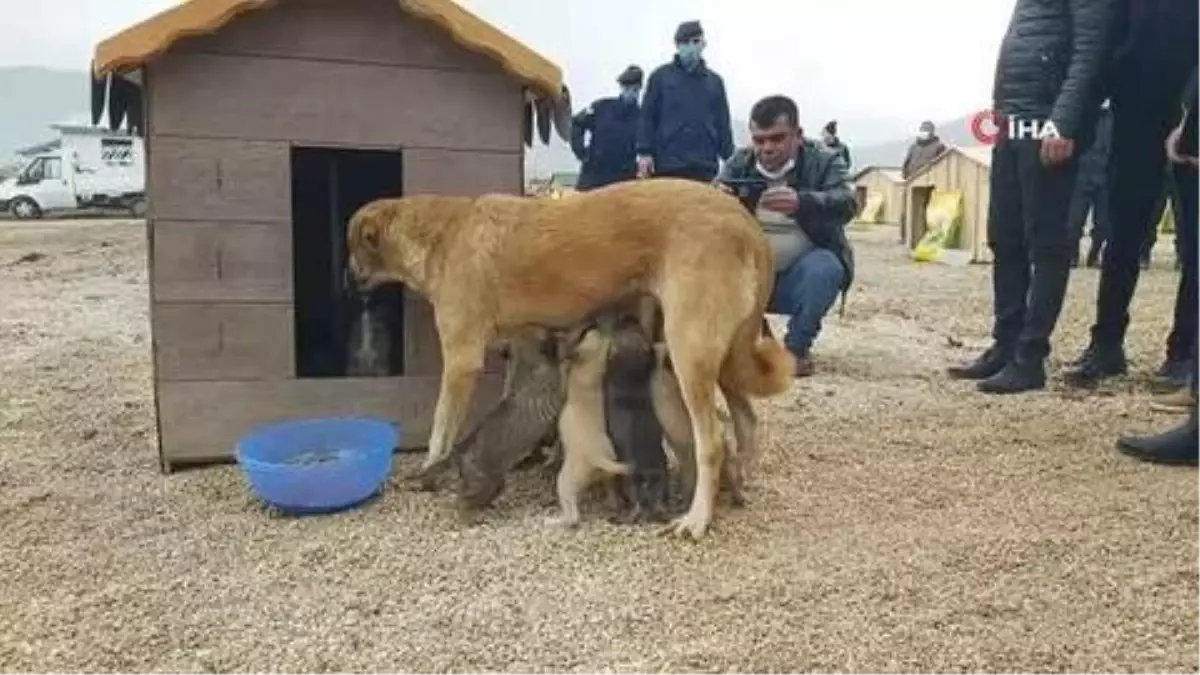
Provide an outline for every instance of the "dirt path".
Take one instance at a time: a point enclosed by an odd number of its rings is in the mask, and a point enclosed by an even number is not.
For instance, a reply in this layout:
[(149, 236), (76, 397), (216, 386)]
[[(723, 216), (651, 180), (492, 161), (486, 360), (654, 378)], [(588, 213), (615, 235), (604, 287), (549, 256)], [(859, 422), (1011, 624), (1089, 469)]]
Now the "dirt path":
[[(711, 538), (699, 546), (657, 538), (650, 529), (610, 527), (593, 507), (581, 532), (566, 535), (543, 527), (551, 494), (536, 474), (524, 474), (484, 525), (469, 529), (455, 522), (452, 493), (417, 494), (394, 490), (364, 509), (338, 516), (298, 520), (271, 517), (255, 503), (234, 466), (160, 476), (155, 455), (150, 385), (144, 233), (141, 223), (0, 224), (0, 560), (0, 670), (207, 670), (804, 671), (1197, 671), (1197, 473), (1129, 462), (1111, 449), (1122, 430), (1163, 428), (1173, 420), (1148, 412), (1148, 374), (1160, 360), (1175, 281), (1167, 252), (1139, 289), (1131, 332), (1134, 375), (1085, 397), (1066, 391), (1056, 380), (1049, 392), (993, 400), (942, 376), (944, 366), (986, 343), (990, 271), (909, 264), (890, 229), (856, 234), (861, 277), (843, 318), (830, 317), (817, 349), (819, 374), (763, 408), (765, 454), (746, 510), (722, 510)], [(1098, 275), (1085, 269), (1074, 276), (1054, 359), (1071, 358), (1084, 343)]]

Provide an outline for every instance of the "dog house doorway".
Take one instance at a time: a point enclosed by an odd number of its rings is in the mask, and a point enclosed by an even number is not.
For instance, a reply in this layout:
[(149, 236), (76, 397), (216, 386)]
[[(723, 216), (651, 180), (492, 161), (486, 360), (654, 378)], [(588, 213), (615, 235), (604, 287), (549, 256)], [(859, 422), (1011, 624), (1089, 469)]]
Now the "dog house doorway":
[(926, 211), (934, 190), (933, 186), (911, 187), (910, 197), (911, 201), (909, 205), (907, 225), (911, 230), (908, 240), (910, 248), (915, 248), (925, 234), (926, 228)]
[[(403, 374), (403, 287), (387, 284), (364, 297), (348, 286), (346, 236), (348, 219), (362, 206), (378, 198), (399, 197), (403, 194), (403, 159), (400, 150), (375, 150), (293, 146), (290, 153), (296, 374), (300, 378), (345, 377), (350, 374), (352, 344), (360, 331), (369, 331), (381, 346), (382, 362), (371, 375), (392, 376)], [(365, 303), (373, 320), (367, 326), (359, 323)]]

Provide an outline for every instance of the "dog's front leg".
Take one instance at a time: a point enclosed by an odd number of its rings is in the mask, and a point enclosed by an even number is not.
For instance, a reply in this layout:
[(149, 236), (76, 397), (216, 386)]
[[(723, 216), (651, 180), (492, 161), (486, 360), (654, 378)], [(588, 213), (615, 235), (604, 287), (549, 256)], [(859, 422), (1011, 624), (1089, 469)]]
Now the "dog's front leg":
[(463, 327), (439, 321), (438, 329), (442, 346), (443, 368), (426, 459), (414, 477), (429, 481), (437, 469), (445, 464), (458, 437), (459, 432), (469, 410), (479, 374), (482, 370), (485, 358), (487, 338), (468, 327)]

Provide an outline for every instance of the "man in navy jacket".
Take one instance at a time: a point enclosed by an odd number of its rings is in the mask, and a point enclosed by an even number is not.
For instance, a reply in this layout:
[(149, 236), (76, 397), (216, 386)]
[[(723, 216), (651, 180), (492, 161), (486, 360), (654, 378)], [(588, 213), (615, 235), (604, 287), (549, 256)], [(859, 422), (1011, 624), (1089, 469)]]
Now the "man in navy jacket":
[(675, 177), (708, 182), (717, 175), (720, 159), (728, 159), (734, 152), (729, 106), (723, 80), (717, 73), (709, 69), (701, 55), (706, 44), (702, 28), (698, 20), (681, 23), (675, 32), (676, 55), (672, 61), (656, 69), (649, 77), (643, 102), (637, 145), (639, 176)]
[(582, 164), (580, 176), (576, 187), (577, 191), (586, 191), (614, 183), (635, 178), (637, 173), (635, 147), (640, 110), (638, 101), (644, 78), (642, 68), (632, 64), (616, 78), (621, 91), (618, 96), (599, 99), (575, 116), (572, 123), (571, 146), (573, 153)]

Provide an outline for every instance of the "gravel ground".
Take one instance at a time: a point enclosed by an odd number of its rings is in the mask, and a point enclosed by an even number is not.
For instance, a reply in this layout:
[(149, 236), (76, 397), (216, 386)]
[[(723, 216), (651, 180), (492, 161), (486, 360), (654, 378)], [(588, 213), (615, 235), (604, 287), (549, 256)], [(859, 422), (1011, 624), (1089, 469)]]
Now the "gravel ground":
[[(943, 367), (987, 342), (989, 269), (915, 265), (906, 260), (891, 228), (856, 233), (861, 276), (843, 319), (831, 316), (818, 346), (818, 375), (762, 406), (763, 457), (746, 510), (721, 509), (711, 536), (699, 545), (656, 537), (651, 528), (609, 526), (593, 504), (580, 531), (566, 534), (542, 525), (553, 498), (540, 475), (524, 473), (484, 524), (470, 528), (456, 522), (452, 493), (422, 494), (393, 489), (365, 508), (338, 516), (290, 520), (266, 513), (249, 494), (234, 466), (162, 476), (156, 462), (149, 362), (144, 232), (140, 222), (0, 223), (0, 519), (0, 669), (48, 671), (810, 671), (1194, 671), (1198, 664), (1197, 473), (1130, 462), (1111, 448), (1121, 431), (1165, 428), (1175, 420), (1149, 412), (1149, 375), (1160, 358), (1176, 278), (1168, 246), (1139, 289), (1132, 328), (1133, 375), (1087, 396), (1067, 392), (1056, 379), (1050, 391), (1006, 399), (987, 398), (943, 376)], [(1095, 293), (1096, 271), (1077, 271), (1056, 344), (1056, 359), (1072, 358), (1083, 343)]]

